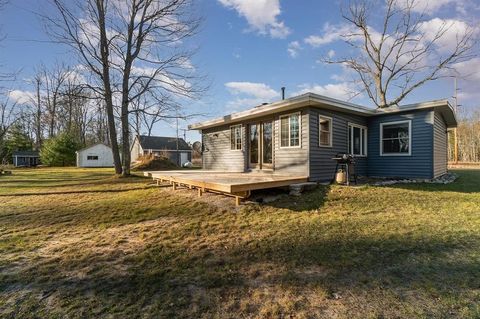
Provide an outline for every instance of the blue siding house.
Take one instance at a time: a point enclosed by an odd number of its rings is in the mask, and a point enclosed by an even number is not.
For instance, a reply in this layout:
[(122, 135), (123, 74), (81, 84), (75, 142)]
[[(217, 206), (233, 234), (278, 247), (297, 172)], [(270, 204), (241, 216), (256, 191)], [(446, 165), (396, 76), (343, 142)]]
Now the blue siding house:
[(447, 131), (457, 125), (456, 116), (447, 99), (379, 109), (374, 109), (311, 93), (301, 95), (269, 104), (263, 104), (248, 110), (227, 115), (223, 117), (191, 125), (188, 128), (198, 130), (202, 133), (203, 155), (203, 168), (207, 170), (245, 172), (259, 171), (282, 175), (299, 175), (306, 176), (312, 181), (324, 181), (331, 180), (335, 173), (336, 162), (332, 159), (338, 153), (352, 154), (356, 160), (356, 174), (373, 177), (422, 178), (428, 179), (438, 177), (447, 173)]

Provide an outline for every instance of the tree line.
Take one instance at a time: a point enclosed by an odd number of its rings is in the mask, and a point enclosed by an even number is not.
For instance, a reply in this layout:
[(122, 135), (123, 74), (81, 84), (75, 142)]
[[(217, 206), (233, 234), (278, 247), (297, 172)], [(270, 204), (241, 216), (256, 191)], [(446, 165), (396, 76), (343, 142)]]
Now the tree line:
[[(106, 143), (112, 147), (116, 174), (130, 175), (130, 144), (134, 135), (143, 132), (151, 133), (155, 124), (162, 120), (187, 116), (180, 107), (189, 99), (197, 98), (208, 88), (191, 61), (196, 49), (189, 40), (196, 35), (201, 20), (195, 13), (193, 0), (48, 0), (47, 14), (37, 13), (53, 43), (67, 47), (74, 58), (74, 63), (59, 62), (52, 66), (39, 65), (33, 77), (28, 80), (35, 93), (10, 90), (4, 85), (5, 96), (0, 102), (0, 157), (3, 162), (10, 160), (13, 149), (42, 148), (48, 140), (73, 141), (76, 148), (98, 142)], [(5, 73), (4, 82), (9, 80)], [(21, 99), (15, 96), (23, 93)]]

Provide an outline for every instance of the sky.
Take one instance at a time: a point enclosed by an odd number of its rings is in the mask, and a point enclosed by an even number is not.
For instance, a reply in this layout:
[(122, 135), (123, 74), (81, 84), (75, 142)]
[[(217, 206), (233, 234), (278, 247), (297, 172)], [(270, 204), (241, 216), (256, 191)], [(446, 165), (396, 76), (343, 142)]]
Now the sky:
[[(341, 36), (349, 28), (341, 16), (341, 1), (295, 0), (195, 0), (195, 12), (204, 19), (200, 32), (191, 42), (198, 50), (192, 61), (198, 74), (204, 76), (209, 88), (200, 100), (183, 102), (185, 114), (202, 114), (178, 124), (181, 129), (187, 128), (188, 124), (209, 119), (250, 108), (265, 102), (280, 100), (280, 87), (286, 87), (286, 97), (312, 92), (344, 100), (351, 99), (353, 73), (338, 65), (327, 65), (321, 62), (322, 57), (338, 58), (350, 54), (352, 49), (344, 44)], [(0, 13), (0, 23), (2, 31), (6, 36), (0, 47), (0, 64), (12, 71), (20, 71), (18, 79), (11, 87), (16, 91), (15, 98), (22, 99), (22, 93), (33, 90), (27, 83), (35, 67), (42, 63), (48, 66), (58, 61), (64, 61), (73, 65), (77, 63), (68, 49), (50, 41), (40, 20), (35, 13), (45, 8), (45, 0), (10, 0), (8, 7)], [(418, 11), (425, 12), (424, 34), (432, 34), (432, 29), (445, 21), (453, 26), (436, 49), (439, 54), (446, 52), (457, 34), (469, 26), (479, 35), (480, 9), (480, 0), (417, 0)], [(466, 111), (480, 108), (480, 56), (455, 66), (458, 74), (459, 102)], [(411, 103), (436, 99), (451, 98), (454, 92), (453, 79), (449, 78), (432, 82), (409, 95), (402, 103)], [(155, 135), (176, 136), (175, 123), (159, 122), (153, 131)], [(364, 105), (374, 107), (365, 94), (360, 94), (350, 101)], [(190, 130), (187, 134), (187, 140), (192, 142), (199, 139), (199, 133)], [(373, 17), (370, 23), (374, 26), (381, 21)]]

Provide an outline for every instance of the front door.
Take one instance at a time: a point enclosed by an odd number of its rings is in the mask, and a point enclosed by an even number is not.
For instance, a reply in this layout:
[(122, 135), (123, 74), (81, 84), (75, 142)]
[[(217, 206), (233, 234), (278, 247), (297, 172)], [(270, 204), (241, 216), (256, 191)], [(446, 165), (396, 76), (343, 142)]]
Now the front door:
[(253, 123), (249, 125), (249, 167), (256, 169), (273, 169), (273, 121), (265, 121), (263, 122)]

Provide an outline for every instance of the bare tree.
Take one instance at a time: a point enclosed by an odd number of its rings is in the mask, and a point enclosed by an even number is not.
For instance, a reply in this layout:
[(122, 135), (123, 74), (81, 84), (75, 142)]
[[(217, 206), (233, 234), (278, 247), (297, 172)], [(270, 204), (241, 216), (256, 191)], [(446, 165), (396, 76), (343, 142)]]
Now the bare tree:
[[(110, 136), (115, 157), (118, 152), (116, 148), (117, 139), (115, 130), (114, 107), (119, 104), (119, 117), (121, 125), (122, 158), (121, 173), (125, 176), (130, 175), (130, 127), (131, 103), (147, 93), (154, 97), (169, 94), (179, 97), (193, 98), (203, 90), (197, 81), (190, 59), (194, 51), (181, 49), (181, 43), (195, 34), (200, 22), (192, 13), (192, 0), (130, 0), (126, 1), (114, 0), (109, 1), (101, 0), (72, 1), (52, 0), (61, 17), (61, 23), (51, 17), (47, 19), (57, 39), (73, 47), (80, 56), (83, 63), (101, 85), (91, 88), (105, 99)], [(119, 173), (116, 159), (115, 170)]]
[[(325, 58), (323, 62), (344, 65), (355, 72), (363, 89), (376, 106), (383, 108), (398, 104), (409, 94), (426, 83), (449, 75), (447, 71), (456, 63), (472, 58), (476, 42), (474, 38), (475, 33), (473, 27), (456, 33), (454, 43), (450, 43), (451, 49), (447, 52), (440, 53), (437, 49), (446, 38), (447, 33), (455, 32), (454, 25), (450, 22), (445, 21), (433, 33), (424, 30), (426, 20), (424, 14), (415, 13), (417, 1), (413, 0), (402, 1), (394, 0), (387, 0), (385, 6), (383, 3), (375, 6), (375, 1), (364, 0), (351, 2), (347, 12), (342, 15), (349, 25), (349, 31), (342, 35), (343, 39), (349, 46), (353, 47), (358, 54), (338, 59)], [(380, 31), (375, 30), (368, 20), (378, 6), (384, 9)]]

